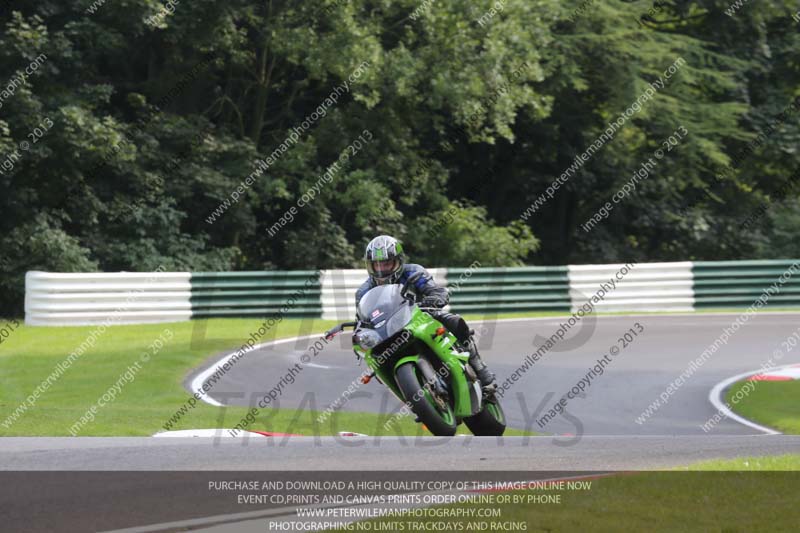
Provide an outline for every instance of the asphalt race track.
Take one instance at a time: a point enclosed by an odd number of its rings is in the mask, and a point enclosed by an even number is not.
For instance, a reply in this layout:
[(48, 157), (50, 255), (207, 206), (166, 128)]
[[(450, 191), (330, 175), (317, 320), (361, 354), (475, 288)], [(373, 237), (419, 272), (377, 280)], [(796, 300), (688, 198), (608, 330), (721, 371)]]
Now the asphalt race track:
[[(413, 472), (503, 471), (532, 479), (558, 472), (605, 472), (669, 468), (709, 459), (800, 453), (800, 436), (771, 435), (726, 418), (707, 433), (700, 427), (716, 413), (708, 393), (718, 383), (734, 375), (756, 369), (779, 352), (782, 342), (800, 326), (800, 314), (773, 313), (753, 316), (644, 423), (635, 421), (738, 316), (734, 314), (603, 316), (577, 329), (525, 373), (506, 394), (503, 402), (510, 426), (550, 434), (540, 437), (475, 438), (470, 436), (401, 438), (372, 435), (365, 437), (127, 438), (0, 438), (0, 469), (4, 470), (0, 509), (5, 509), (4, 528), (10, 531), (85, 530), (173, 531), (217, 526), (213, 531), (250, 531), (258, 519), (289, 512), (267, 506), (242, 515), (242, 507), (205, 488), (209, 476), (242, 474), (267, 478), (291, 471), (337, 472), (345, 476), (361, 476), (390, 467), (398, 477)], [(275, 406), (323, 409), (335, 401), (362, 371), (350, 349), (348, 335), (343, 335), (312, 360), (283, 392)], [(306, 352), (307, 341), (281, 343), (253, 351), (237, 362), (211, 392), (216, 401), (247, 406), (268, 392)], [(479, 325), (482, 353), (501, 382), (514, 371), (526, 355), (534, 351), (535, 335), (550, 336), (564, 319), (498, 321), (493, 328)], [(643, 330), (611, 361), (581, 397), (571, 400), (567, 407), (568, 417), (558, 417), (541, 428), (534, 421), (582, 378), (630, 328)], [(374, 380), (343, 406), (346, 411), (392, 411), (400, 405)], [(780, 365), (800, 363), (799, 349), (780, 358)], [(188, 388), (208, 366), (194, 371), (186, 380)], [(224, 419), (223, 427), (232, 428), (237, 421)]]
[(783, 435), (717, 436), (641, 436), (620, 438), (615, 436), (585, 436), (579, 439), (547, 437), (507, 437), (501, 440), (491, 437), (422, 437), (417, 439), (392, 437), (371, 438), (299, 437), (252, 439), (175, 438), (165, 439), (139, 438), (4, 438), (0, 447), (3, 470), (18, 471), (287, 471), (381, 471), (390, 466), (392, 470), (462, 471), (467, 470), (503, 471), (535, 471), (644, 470), (673, 467), (707, 459), (800, 453), (800, 437)]
[[(717, 383), (733, 375), (757, 369), (781, 348), (781, 342), (800, 326), (800, 313), (754, 315), (727, 340), (651, 417), (639, 425), (636, 421), (647, 407), (661, 396), (675, 379), (738, 318), (736, 314), (602, 316), (574, 327), (559, 344), (528, 369), (504, 396), (503, 403), (509, 426), (549, 434), (622, 435), (744, 435), (761, 433), (726, 418), (707, 433), (701, 428), (717, 411), (708, 400), (709, 392)], [(271, 405), (284, 408), (315, 407), (321, 411), (337, 400), (366, 367), (358, 366), (346, 332), (324, 348)], [(210, 394), (221, 403), (254, 406), (307, 351), (308, 339), (295, 343), (278, 344), (253, 351), (240, 360), (214, 386)], [(479, 347), (485, 360), (501, 382), (517, 369), (527, 355), (535, 351), (534, 338), (552, 336), (564, 319), (548, 318), (496, 322), (492, 331), (487, 323), (472, 325), (481, 335)], [(582, 379), (613, 344), (621, 350), (585, 391), (585, 397), (570, 400), (566, 408), (571, 417), (559, 417), (540, 427), (534, 422)], [(383, 412), (389, 416), (401, 404), (375, 379), (344, 404), (341, 410)], [(624, 349), (617, 340), (638, 322), (644, 330)], [(800, 348), (783, 356), (779, 364), (800, 363)], [(233, 427), (239, 420), (225, 420), (227, 427)], [(256, 425), (254, 430), (270, 429)]]

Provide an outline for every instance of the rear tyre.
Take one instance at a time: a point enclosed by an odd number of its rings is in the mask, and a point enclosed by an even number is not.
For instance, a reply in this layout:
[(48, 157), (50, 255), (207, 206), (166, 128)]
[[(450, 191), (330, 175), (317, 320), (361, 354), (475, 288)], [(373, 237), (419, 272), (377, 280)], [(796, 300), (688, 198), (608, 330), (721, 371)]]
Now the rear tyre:
[(412, 411), (434, 436), (450, 436), (455, 435), (457, 424), (452, 408), (446, 400), (437, 396), (430, 388), (424, 388), (425, 379), (416, 364), (410, 362), (402, 365), (397, 369), (395, 378), (404, 397), (411, 406)]
[(506, 428), (506, 421), (503, 409), (496, 397), (489, 400), (485, 400), (481, 411), (475, 415), (465, 418), (464, 422), (475, 436), (502, 436)]

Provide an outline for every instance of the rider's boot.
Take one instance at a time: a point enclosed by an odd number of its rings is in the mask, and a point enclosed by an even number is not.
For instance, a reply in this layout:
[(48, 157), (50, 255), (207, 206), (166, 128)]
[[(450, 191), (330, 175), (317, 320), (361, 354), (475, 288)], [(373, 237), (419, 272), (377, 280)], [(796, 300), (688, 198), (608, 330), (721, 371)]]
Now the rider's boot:
[(469, 363), (475, 371), (484, 389), (494, 389), (496, 386), (494, 382), (495, 380), (495, 375), (491, 372), (489, 370), (487, 366), (482, 360), (475, 342), (471, 336), (467, 344), (467, 348), (470, 354), (468, 361)]

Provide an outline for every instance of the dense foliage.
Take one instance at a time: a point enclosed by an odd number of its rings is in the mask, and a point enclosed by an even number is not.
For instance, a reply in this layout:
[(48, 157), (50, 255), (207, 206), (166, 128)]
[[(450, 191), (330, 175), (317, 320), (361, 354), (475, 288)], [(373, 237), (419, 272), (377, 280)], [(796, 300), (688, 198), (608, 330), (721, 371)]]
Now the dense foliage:
[[(797, 179), (800, 108), (789, 105), (800, 96), (800, 36), (796, 2), (761, 0), (731, 9), (731, 1), (476, 0), (467, 3), (426, 0), (172, 0), (6, 0), (0, 3), (0, 162), (0, 306), (20, 310), (23, 272), (33, 269), (60, 271), (181, 269), (204, 270), (357, 266), (364, 243), (382, 231), (402, 238), (415, 261), (432, 266), (552, 264), (646, 260), (724, 259), (800, 255)], [(680, 57), (683, 64), (530, 217), (521, 215)], [(581, 228), (673, 134), (681, 128), (689, 131), (591, 232)], [(327, 181), (319, 177), (346, 152), (353, 154)], [(297, 203), (310, 190), (313, 198), (300, 208)], [(283, 218), (278, 232), (266, 231)]]

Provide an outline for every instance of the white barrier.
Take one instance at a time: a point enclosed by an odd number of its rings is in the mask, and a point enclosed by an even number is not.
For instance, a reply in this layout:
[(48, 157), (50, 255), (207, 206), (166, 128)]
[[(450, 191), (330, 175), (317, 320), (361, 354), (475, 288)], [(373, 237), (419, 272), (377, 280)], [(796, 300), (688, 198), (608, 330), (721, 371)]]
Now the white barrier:
[[(110, 319), (115, 323), (147, 323), (188, 320), (193, 316), (191, 300), (191, 272), (165, 273), (51, 273), (27, 272), (25, 304), (26, 323), (30, 325), (79, 325), (98, 324)], [(604, 300), (595, 305), (599, 312), (642, 311), (693, 311), (695, 302), (693, 283), (692, 262), (634, 264), (621, 278), (615, 278), (623, 265), (571, 265), (567, 267), (569, 286), (568, 302), (574, 312), (606, 284)], [(355, 292), (368, 277), (364, 269), (322, 270), (320, 276), (322, 318), (341, 321), (352, 320), (355, 316)], [(447, 287), (448, 268), (428, 269), (439, 286)], [(610, 281), (613, 277), (616, 283), (612, 289)]]
[(192, 315), (190, 299), (191, 291), (190, 272), (118, 273), (52, 273), (32, 271), (26, 274), (25, 323), (31, 325), (87, 325), (108, 322), (115, 324), (150, 323), (189, 320)]
[[(641, 263), (630, 266), (627, 273), (620, 274), (624, 264), (590, 265), (568, 265), (568, 274), (570, 285), (569, 295), (573, 312), (599, 291), (604, 284), (606, 288), (613, 287), (604, 295), (604, 300), (596, 304), (596, 310), (603, 312), (628, 311), (693, 311), (694, 301), (692, 262), (671, 262), (669, 263)], [(612, 278), (617, 285), (611, 284)]]

